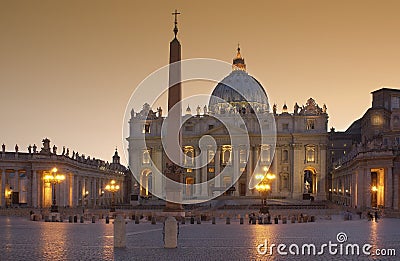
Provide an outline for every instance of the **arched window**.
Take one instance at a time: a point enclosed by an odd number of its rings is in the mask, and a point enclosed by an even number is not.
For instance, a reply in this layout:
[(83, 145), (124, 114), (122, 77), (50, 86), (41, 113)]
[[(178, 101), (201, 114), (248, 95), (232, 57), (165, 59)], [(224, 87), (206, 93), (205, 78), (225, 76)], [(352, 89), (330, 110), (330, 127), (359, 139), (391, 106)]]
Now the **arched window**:
[(231, 157), (232, 147), (229, 145), (224, 145), (222, 148), (222, 162), (223, 164), (227, 164), (231, 163)]
[(194, 150), (193, 146), (185, 146), (184, 148), (184, 152), (185, 156), (184, 161), (185, 165), (191, 165), (189, 166), (193, 165), (194, 161)]
[(288, 156), (289, 158), (288, 154), (288, 150), (283, 150), (282, 153), (282, 162), (287, 163), (288, 161)]

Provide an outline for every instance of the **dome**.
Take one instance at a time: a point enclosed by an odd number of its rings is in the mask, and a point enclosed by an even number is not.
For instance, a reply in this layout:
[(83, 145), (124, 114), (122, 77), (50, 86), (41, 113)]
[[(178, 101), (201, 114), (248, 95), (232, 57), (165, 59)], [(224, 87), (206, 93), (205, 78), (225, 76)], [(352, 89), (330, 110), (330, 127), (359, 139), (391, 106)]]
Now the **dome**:
[(209, 109), (215, 113), (224, 113), (228, 106), (219, 100), (220, 98), (235, 108), (236, 111), (240, 112), (244, 112), (247, 110), (260, 112), (264, 112), (269, 110), (267, 94), (261, 84), (253, 77), (248, 74), (245, 70), (244, 60), (240, 54), (240, 48), (238, 48), (238, 53), (236, 57), (233, 61), (232, 72), (219, 83), (216, 86), (213, 91), (209, 101)]

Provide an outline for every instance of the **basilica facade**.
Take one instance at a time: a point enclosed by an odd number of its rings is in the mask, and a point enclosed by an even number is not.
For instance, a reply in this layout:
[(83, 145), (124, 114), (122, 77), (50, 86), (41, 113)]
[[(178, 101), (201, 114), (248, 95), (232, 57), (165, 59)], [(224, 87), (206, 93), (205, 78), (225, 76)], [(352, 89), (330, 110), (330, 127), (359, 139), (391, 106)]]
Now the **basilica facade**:
[[(185, 155), (183, 162), (184, 170), (182, 175), (184, 184), (202, 183), (212, 180), (206, 186), (196, 187), (187, 186), (183, 194), (183, 198), (207, 198), (219, 191), (225, 191), (225, 195), (236, 197), (250, 197), (259, 196), (258, 191), (248, 185), (253, 173), (266, 174), (274, 174), (276, 178), (272, 181), (270, 197), (301, 199), (306, 195), (321, 200), (327, 199), (327, 156), (328, 134), (327, 129), (328, 117), (326, 105), (320, 106), (311, 97), (302, 105), (295, 104), (290, 111), (285, 103), (280, 111), (276, 105), (270, 106), (264, 87), (252, 76), (247, 73), (245, 62), (239, 47), (232, 64), (232, 72), (217, 84), (210, 97), (208, 105), (201, 108), (199, 105), (193, 114), (189, 106), (182, 118), (182, 150)], [(128, 139), (129, 165), (141, 185), (137, 192), (142, 198), (151, 197), (153, 189), (161, 192), (164, 180), (158, 175), (152, 174), (157, 171), (164, 173), (166, 156), (161, 143), (161, 133), (162, 125), (166, 118), (162, 114), (162, 108), (153, 110), (149, 104), (144, 104), (142, 110), (138, 112), (132, 110), (129, 125), (130, 130)], [(206, 135), (212, 136), (216, 142), (216, 147), (200, 148), (200, 139)], [(260, 139), (260, 128), (276, 131), (276, 137), (269, 139)], [(232, 141), (231, 136), (246, 134), (250, 142), (243, 142), (239, 139)], [(203, 151), (200, 162), (193, 160)], [(229, 170), (233, 175), (223, 175), (223, 170)], [(140, 140), (144, 134), (146, 141), (145, 147)], [(196, 166), (207, 164), (202, 167)], [(230, 125), (228, 130), (226, 124)]]

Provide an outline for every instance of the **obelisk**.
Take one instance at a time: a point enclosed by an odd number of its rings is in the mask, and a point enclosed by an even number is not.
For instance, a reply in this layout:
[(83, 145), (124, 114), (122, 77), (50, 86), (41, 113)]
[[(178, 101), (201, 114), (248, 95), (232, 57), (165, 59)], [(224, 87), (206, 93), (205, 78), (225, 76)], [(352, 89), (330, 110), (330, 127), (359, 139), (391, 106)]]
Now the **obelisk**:
[[(177, 15), (179, 14), (176, 9), (173, 14), (175, 17), (175, 25), (173, 30), (174, 34), (174, 38), (170, 43), (169, 72), (168, 104), (168, 114), (166, 139), (165, 148), (168, 152), (168, 157), (165, 153), (165, 168), (164, 175), (169, 179), (178, 183), (182, 183), (182, 179), (181, 156), (182, 151), (181, 146), (182, 137), (180, 130), (182, 111), (180, 102), (182, 97), (181, 84), (181, 45), (177, 38), (178, 29), (177, 24)], [(167, 180), (165, 184), (166, 194), (166, 206), (164, 210), (166, 212), (182, 212), (183, 209), (181, 204), (182, 196), (182, 188), (175, 183)]]

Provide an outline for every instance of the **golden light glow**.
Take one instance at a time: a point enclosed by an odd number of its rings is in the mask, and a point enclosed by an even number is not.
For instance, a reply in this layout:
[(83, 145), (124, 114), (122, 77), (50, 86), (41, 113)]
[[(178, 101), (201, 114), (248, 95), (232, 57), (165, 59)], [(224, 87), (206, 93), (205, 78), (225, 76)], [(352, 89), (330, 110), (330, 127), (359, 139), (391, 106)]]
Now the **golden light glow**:
[(117, 185), (115, 180), (111, 180), (109, 185), (108, 183), (105, 188), (105, 190), (106, 190), (113, 193), (118, 191), (121, 188), (119, 187), (121, 186)]
[(372, 186), (371, 190), (374, 192), (377, 192), (378, 190), (377, 186)]
[(276, 176), (277, 175), (268, 173), (266, 177), (267, 179), (271, 180), (276, 178)]
[(52, 183), (54, 184), (59, 183), (64, 180), (66, 179), (65, 175), (61, 174), (57, 174), (58, 170), (55, 166), (51, 171), (52, 174), (46, 174), (43, 178), (46, 184), (47, 183)]
[(267, 191), (271, 189), (270, 185), (268, 184), (258, 184), (260, 185), (256, 185), (256, 187), (257, 191), (263, 192), (261, 191)]
[(265, 173), (266, 171), (267, 173), (268, 169), (265, 165), (263, 169)]

